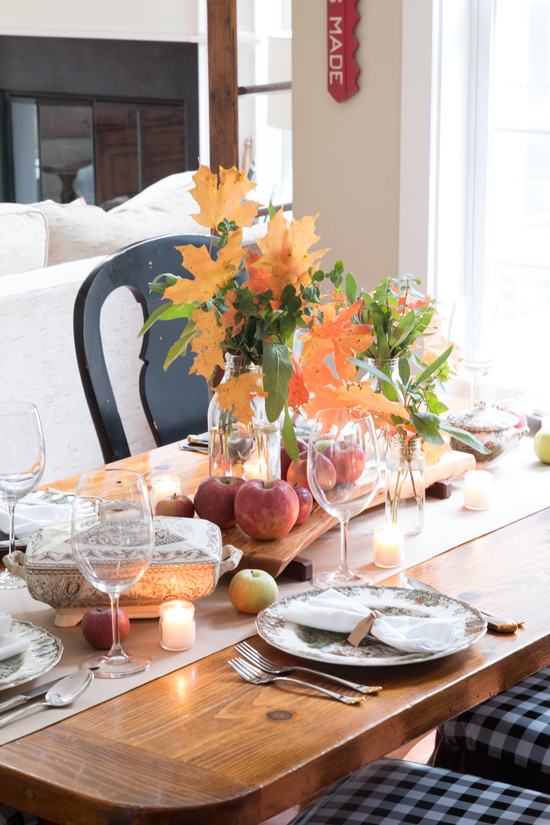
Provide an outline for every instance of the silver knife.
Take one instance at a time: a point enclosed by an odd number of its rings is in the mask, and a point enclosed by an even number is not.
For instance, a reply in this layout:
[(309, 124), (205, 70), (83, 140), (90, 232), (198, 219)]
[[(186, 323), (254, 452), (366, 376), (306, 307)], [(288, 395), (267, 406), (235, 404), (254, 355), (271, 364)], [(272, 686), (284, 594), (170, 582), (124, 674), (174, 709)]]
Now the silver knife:
[(2, 703), (0, 703), (0, 713), (26, 703), (32, 699), (44, 694), (59, 681), (59, 676), (55, 680), (30, 689), (9, 699)]
[[(495, 632), (512, 633), (517, 631), (518, 627), (524, 623), (523, 621), (514, 621), (476, 607), (486, 620), (489, 628)], [(440, 595), (445, 595), (434, 587), (420, 580), (405, 576), (402, 580), (404, 584), (408, 589), (428, 592)]]

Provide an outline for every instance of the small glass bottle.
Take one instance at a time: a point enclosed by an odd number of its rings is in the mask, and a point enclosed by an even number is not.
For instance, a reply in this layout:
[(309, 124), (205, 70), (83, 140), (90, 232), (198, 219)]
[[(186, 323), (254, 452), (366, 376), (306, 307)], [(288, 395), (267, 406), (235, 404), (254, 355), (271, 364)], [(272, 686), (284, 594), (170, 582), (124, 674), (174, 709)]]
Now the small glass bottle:
[(425, 457), (421, 450), (421, 439), (417, 436), (411, 437), (408, 441), (400, 435), (394, 435), (391, 440), (390, 449), (386, 456), (386, 522), (403, 527), (406, 534), (417, 534), (421, 532), (423, 525), (425, 498)]
[[(236, 476), (249, 480), (253, 478), (267, 480), (280, 478), (280, 432), (279, 421), (269, 422), (265, 410), (265, 398), (261, 396), (252, 396), (251, 403), (254, 414), (250, 423), (239, 422), (233, 410), (221, 409), (216, 393), (210, 403), (208, 414), (210, 476)], [(221, 384), (243, 373), (257, 373), (261, 382), (261, 367), (250, 363), (246, 363), (242, 356), (225, 355), (225, 372)]]

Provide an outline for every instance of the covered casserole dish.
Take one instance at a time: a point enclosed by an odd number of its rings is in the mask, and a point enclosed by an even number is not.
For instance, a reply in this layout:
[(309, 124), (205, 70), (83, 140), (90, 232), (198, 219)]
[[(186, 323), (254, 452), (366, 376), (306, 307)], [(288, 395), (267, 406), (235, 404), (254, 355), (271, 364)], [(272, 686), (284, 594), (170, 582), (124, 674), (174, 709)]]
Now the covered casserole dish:
[[(212, 594), (220, 575), (236, 568), (242, 556), (242, 552), (229, 544), (223, 548), (220, 528), (207, 520), (163, 517), (154, 517), (155, 546), (150, 566), (138, 583), (120, 595), (120, 605), (130, 617), (154, 617), (159, 615), (159, 607), (162, 602), (174, 599), (187, 599), (193, 602)], [(57, 614), (55, 621), (56, 626), (72, 626), (77, 624), (88, 609), (111, 604), (108, 595), (97, 590), (82, 576), (74, 560), (71, 547), (71, 523), (61, 523), (42, 528), (31, 535), (26, 553), (17, 550), (8, 566), (9, 572), (26, 580), (29, 592), (32, 597), (53, 607)]]

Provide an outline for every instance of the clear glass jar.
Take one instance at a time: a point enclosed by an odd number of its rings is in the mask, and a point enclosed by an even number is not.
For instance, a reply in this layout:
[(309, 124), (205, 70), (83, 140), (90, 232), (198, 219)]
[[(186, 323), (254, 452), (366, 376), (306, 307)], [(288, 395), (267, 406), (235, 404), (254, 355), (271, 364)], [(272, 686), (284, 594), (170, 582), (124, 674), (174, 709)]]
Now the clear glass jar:
[(421, 532), (423, 525), (425, 501), (425, 457), (421, 451), (421, 439), (417, 436), (410, 438), (408, 442), (402, 437), (397, 435), (392, 437), (390, 449), (386, 455), (386, 522), (403, 527), (406, 534), (417, 534)]
[[(389, 434), (389, 427), (387, 425), (377, 428), (377, 437), (379, 454), (382, 467), (385, 467), (386, 455), (390, 448), (391, 437)], [(365, 362), (369, 365), (383, 372), (385, 367), (389, 367), (390, 374), (393, 380), (398, 376), (398, 366), (399, 358), (387, 359), (364, 358)], [(373, 392), (378, 393), (382, 393), (381, 382), (378, 378), (365, 371), (365, 375), (360, 379), (363, 381), (370, 381)]]
[[(279, 421), (269, 422), (265, 410), (265, 399), (260, 396), (253, 397), (251, 404), (254, 410), (253, 418), (249, 424), (238, 421), (234, 411), (220, 408), (217, 392), (210, 403), (208, 415), (210, 476), (236, 476), (246, 479), (259, 478), (266, 480), (280, 478), (280, 432)], [(250, 363), (246, 364), (241, 356), (226, 355), (225, 365), (226, 367), (222, 383), (245, 372), (250, 373), (257, 373), (260, 381), (261, 367)]]

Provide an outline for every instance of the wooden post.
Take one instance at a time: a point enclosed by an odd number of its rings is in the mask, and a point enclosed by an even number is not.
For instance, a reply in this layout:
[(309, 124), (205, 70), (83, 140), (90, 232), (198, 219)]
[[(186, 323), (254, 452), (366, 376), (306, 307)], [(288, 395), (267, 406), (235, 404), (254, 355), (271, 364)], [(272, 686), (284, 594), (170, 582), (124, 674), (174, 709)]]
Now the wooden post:
[(209, 87), (210, 157), (210, 169), (217, 174), (219, 165), (227, 169), (238, 165), (238, 104), (236, 0), (208, 0), (207, 7)]

